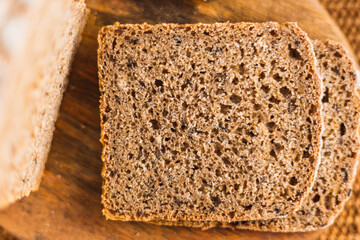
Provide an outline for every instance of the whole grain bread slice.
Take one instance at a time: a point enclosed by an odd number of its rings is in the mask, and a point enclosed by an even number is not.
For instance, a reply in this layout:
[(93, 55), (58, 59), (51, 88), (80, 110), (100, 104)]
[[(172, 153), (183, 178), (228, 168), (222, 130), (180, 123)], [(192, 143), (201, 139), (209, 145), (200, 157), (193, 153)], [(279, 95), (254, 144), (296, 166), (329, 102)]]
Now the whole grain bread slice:
[(312, 190), (298, 211), (284, 218), (265, 221), (248, 221), (227, 223), (209, 222), (172, 222), (156, 221), (155, 224), (176, 225), (194, 227), (200, 227), (204, 229), (215, 227), (225, 227), (266, 231), (286, 232), (301, 231), (310, 231), (329, 226), (340, 212), (351, 193), (352, 185), (355, 178), (358, 161), (359, 141), (359, 120), (360, 104), (358, 94), (356, 90), (357, 83), (356, 70), (354, 64), (341, 44), (330, 40), (322, 42), (317, 40), (313, 42), (316, 56), (318, 60), (318, 70), (323, 81), (324, 91), (322, 100), (325, 129), (322, 136), (323, 140), (322, 158), (315, 184)]
[(108, 219), (146, 221), (157, 219), (173, 221), (181, 220), (234, 221), (257, 219), (267, 219), (284, 216), (299, 208), (312, 186), (320, 159), (321, 111), (321, 81), (316, 72), (314, 51), (306, 34), (293, 23), (235, 23), (180, 25), (173, 24), (151, 25), (117, 25), (104, 27), (99, 34), (98, 63), (101, 98), (100, 104), (104, 168), (102, 172), (103, 180), (103, 212)]
[(66, 86), (71, 60), (80, 39), (81, 33), (86, 21), (86, 8), (84, 0), (56, 0), (16, 1), (0, 1), (0, 28), (0, 162), (0, 209), (5, 206), (37, 189), (40, 183), (51, 141), (55, 123), (64, 90)]

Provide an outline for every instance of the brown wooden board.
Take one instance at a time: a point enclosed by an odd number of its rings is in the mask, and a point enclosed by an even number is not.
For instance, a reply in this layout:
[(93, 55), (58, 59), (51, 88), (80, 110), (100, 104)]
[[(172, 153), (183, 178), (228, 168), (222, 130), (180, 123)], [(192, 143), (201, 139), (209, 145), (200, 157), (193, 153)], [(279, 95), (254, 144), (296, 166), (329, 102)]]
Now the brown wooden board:
[(87, 4), (91, 11), (78, 52), (74, 60), (67, 90), (65, 94), (55, 132), (51, 151), (46, 166), (46, 170), (39, 191), (33, 193), (27, 198), (21, 200), (0, 212), (0, 223), (6, 230), (23, 239), (159, 239), (256, 239), (315, 239), (321, 232), (283, 234), (279, 233), (266, 233), (215, 228), (207, 231), (191, 228), (158, 226), (145, 223), (106, 221), (101, 211), (102, 207), (100, 200), (102, 179), (100, 174), (102, 166), (101, 155), (99, 109), (98, 110), (99, 96), (96, 60), (97, 34), (100, 27), (116, 22), (127, 23), (153, 23), (172, 22), (177, 23), (259, 21), (296, 21), (312, 38), (323, 39), (330, 38), (341, 42), (348, 48), (345, 38), (326, 12), (316, 0), (289, 1), (283, 0), (215, 0), (211, 1), (149, 0), (88, 0)]

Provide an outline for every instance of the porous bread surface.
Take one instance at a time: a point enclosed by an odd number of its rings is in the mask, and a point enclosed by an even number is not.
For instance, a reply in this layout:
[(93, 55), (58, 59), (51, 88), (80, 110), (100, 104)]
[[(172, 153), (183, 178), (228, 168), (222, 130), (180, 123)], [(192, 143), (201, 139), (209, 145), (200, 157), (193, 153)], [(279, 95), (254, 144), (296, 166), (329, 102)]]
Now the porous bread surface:
[(193, 227), (201, 227), (205, 229), (218, 226), (236, 228), (256, 230), (289, 232), (294, 231), (310, 231), (325, 227), (333, 223), (334, 220), (341, 211), (352, 190), (352, 185), (356, 174), (358, 153), (359, 149), (359, 119), (360, 103), (356, 88), (357, 83), (356, 72), (354, 64), (343, 47), (339, 43), (329, 40), (324, 42), (320, 41), (314, 41), (314, 48), (316, 56), (318, 60), (318, 70), (322, 79), (324, 88), (324, 93), (322, 98), (324, 122), (325, 128), (322, 137), (323, 141), (322, 158), (319, 168), (317, 178), (312, 190), (298, 211), (284, 218), (265, 221), (248, 221), (228, 223), (208, 222), (168, 222), (158, 221), (153, 223), (159, 224), (172, 225), (179, 225)]
[(214, 24), (177, 25), (173, 24), (151, 25), (121, 25), (107, 26), (100, 31), (98, 57), (101, 98), (100, 108), (102, 124), (101, 140), (103, 144), (103, 194), (104, 214), (108, 219), (129, 220), (198, 220), (231, 221), (274, 218), (284, 216), (300, 207), (301, 202), (312, 186), (319, 161), (321, 125), (321, 83), (315, 68), (315, 57), (311, 43), (304, 32), (294, 24), (260, 23)]
[[(6, 20), (0, 23), (4, 25), (1, 32), (0, 51), (2, 79), (0, 85), (1, 96), (0, 103), (1, 107), (0, 126), (2, 134), (0, 141), (0, 207), (3, 207), (37, 189), (40, 183), (51, 142), (54, 128), (63, 93), (67, 83), (67, 75), (69, 71), (71, 60), (80, 39), (81, 33), (85, 23), (87, 10), (83, 0), (55, 1), (34, 0), (26, 2), (18, 1), (5, 1), (7, 5), (6, 16), (1, 16)], [(11, 39), (21, 38), (21, 41), (13, 43)]]

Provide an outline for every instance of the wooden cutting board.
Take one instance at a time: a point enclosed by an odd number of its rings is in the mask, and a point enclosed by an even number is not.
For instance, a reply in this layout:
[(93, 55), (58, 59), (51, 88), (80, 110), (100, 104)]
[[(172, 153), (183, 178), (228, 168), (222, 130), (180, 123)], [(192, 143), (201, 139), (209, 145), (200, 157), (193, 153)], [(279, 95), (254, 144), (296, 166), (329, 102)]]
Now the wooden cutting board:
[(220, 0), (206, 1), (196, 0), (192, 1), (168, 0), (88, 0), (87, 4), (91, 11), (78, 52), (75, 58), (69, 80), (69, 85), (65, 94), (55, 132), (52, 146), (40, 190), (0, 212), (0, 223), (6, 230), (23, 239), (154, 239), (265, 239), (315, 239), (321, 232), (283, 234), (275, 233), (268, 233), (223, 229), (213, 229), (206, 231), (181, 227), (165, 227), (142, 223), (106, 221), (101, 212), (102, 208), (100, 201), (102, 179), (100, 175), (102, 166), (101, 157), (99, 111), (98, 107), (99, 97), (96, 60), (97, 38), (98, 29), (105, 25), (112, 24), (116, 21), (123, 23), (156, 23), (169, 22), (182, 23), (238, 21), (296, 21), (312, 38), (323, 39), (330, 38), (341, 42), (348, 48), (345, 38), (326, 12), (316, 0), (289, 1), (283, 0)]

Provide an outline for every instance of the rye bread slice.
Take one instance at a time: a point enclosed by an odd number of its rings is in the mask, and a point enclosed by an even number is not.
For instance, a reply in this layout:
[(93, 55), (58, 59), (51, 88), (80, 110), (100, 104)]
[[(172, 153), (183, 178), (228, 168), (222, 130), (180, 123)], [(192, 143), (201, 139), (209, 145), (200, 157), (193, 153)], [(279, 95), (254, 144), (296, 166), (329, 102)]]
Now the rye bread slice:
[(69, 71), (71, 60), (80, 38), (81, 32), (85, 23), (87, 10), (83, 0), (45, 0), (23, 1), (0, 1), (0, 126), (0, 208), (28, 194), (39, 186), (53, 134), (54, 126), (63, 93), (67, 82), (66, 78)]
[(248, 221), (227, 223), (209, 222), (171, 222), (157, 221), (156, 224), (185, 226), (194, 227), (200, 227), (204, 229), (215, 227), (225, 227), (266, 231), (286, 232), (301, 231), (310, 231), (325, 227), (330, 225), (341, 211), (345, 203), (351, 194), (353, 182), (355, 178), (358, 161), (359, 141), (359, 120), (360, 104), (358, 94), (356, 90), (357, 81), (356, 70), (354, 64), (341, 44), (329, 40), (324, 42), (318, 41), (313, 42), (316, 56), (318, 60), (318, 70), (322, 79), (324, 88), (324, 92), (322, 100), (323, 108), (324, 124), (322, 158), (316, 181), (312, 190), (298, 211), (284, 218), (265, 221)]
[(151, 25), (117, 25), (104, 27), (99, 34), (98, 64), (101, 99), (100, 104), (103, 152), (103, 212), (108, 219), (146, 221), (157, 219), (173, 221), (188, 220), (234, 221), (271, 218), (285, 216), (298, 208), (312, 186), (320, 159), (321, 111), (321, 81), (316, 72), (313, 48), (305, 33), (292, 23), (280, 25), (276, 23), (235, 23), (180, 25), (173, 24)]

